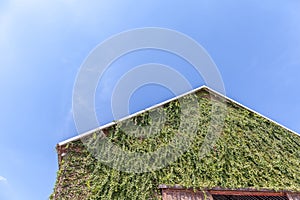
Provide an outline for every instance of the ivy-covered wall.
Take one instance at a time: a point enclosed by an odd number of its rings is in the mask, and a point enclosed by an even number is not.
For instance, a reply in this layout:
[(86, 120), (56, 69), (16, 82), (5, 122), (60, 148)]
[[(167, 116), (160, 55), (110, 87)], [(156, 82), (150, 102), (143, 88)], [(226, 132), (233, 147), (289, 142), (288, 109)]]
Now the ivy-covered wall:
[[(66, 155), (62, 158), (57, 175), (57, 181), (51, 199), (79, 199), (160, 199), (160, 194), (158, 188), (160, 184), (171, 185), (178, 185), (200, 189), (218, 187), (235, 189), (242, 188), (300, 191), (300, 136), (293, 133), (246, 109), (227, 100), (227, 110), (224, 120), (224, 125), (217, 140), (206, 155), (202, 155), (201, 147), (209, 129), (212, 117), (212, 105), (218, 102), (217, 98), (210, 99), (207, 91), (199, 91), (195, 94), (198, 99), (199, 127), (191, 145), (176, 161), (159, 170), (141, 173), (122, 172), (111, 168), (94, 158), (80, 140), (68, 143), (65, 147)], [(162, 106), (167, 115), (167, 119), (158, 136), (151, 138), (134, 137), (124, 134), (117, 124), (106, 131), (106, 136), (123, 150), (139, 152), (150, 152), (167, 143), (177, 133), (181, 112), (180, 103), (174, 101)], [(139, 125), (151, 125), (151, 118), (145, 113), (132, 119)], [(89, 137), (98, 137), (96, 133)]]

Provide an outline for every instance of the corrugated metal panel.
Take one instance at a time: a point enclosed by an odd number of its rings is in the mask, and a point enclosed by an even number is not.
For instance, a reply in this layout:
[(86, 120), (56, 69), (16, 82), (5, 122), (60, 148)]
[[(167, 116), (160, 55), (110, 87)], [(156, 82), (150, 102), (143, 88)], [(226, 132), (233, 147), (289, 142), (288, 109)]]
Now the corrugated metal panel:
[(300, 193), (291, 193), (287, 194), (286, 192), (262, 191), (246, 190), (240, 191), (242, 190), (221, 190), (199, 191), (200, 190), (194, 191), (191, 189), (184, 189), (183, 187), (171, 188), (164, 185), (160, 185), (162, 193), (163, 200), (300, 200)]
[(213, 199), (214, 200), (288, 200), (287, 196), (257, 196), (235, 195), (212, 195)]

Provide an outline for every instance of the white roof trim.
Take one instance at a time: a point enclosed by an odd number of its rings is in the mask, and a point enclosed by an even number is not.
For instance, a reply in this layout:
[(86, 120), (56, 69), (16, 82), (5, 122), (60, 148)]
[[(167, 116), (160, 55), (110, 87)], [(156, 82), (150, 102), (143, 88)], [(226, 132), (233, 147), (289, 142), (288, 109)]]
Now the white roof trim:
[(64, 145), (70, 142), (78, 140), (95, 132), (109, 127), (127, 119), (131, 118), (138, 115), (142, 113), (158, 107), (175, 100), (187, 95), (195, 92), (202, 89), (206, 89), (224, 98), (228, 101), (230, 101), (256, 114), (285, 129), (292, 133), (296, 134), (296, 135), (300, 136), (300, 134), (299, 134), (292, 130), (267, 117), (251, 109), (224, 95), (204, 85), (185, 93), (170, 99), (157, 104), (137, 112), (127, 116), (119, 120), (108, 123), (97, 128), (93, 129), (81, 134), (66, 140), (59, 143), (57, 144), (60, 146)]

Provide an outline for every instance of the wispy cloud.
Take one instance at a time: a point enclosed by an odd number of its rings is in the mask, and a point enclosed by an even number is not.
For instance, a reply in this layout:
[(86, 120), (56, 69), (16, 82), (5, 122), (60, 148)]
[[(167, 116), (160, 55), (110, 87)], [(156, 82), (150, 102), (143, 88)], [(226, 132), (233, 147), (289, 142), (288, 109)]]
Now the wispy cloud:
[(6, 183), (7, 179), (4, 177), (0, 176), (0, 181), (5, 181)]

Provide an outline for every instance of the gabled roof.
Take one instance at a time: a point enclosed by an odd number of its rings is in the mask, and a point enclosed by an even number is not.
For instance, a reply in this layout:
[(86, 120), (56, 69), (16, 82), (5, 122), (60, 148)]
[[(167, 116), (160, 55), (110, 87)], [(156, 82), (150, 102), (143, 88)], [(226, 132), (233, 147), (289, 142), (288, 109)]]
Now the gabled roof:
[(235, 104), (243, 108), (247, 109), (247, 110), (256, 114), (285, 129), (292, 133), (297, 134), (295, 135), (300, 135), (294, 131), (288, 128), (269, 118), (259, 113), (252, 109), (247, 107), (232, 99), (212, 89), (207, 86), (204, 85), (197, 88), (180, 95), (152, 106), (144, 109), (140, 111), (125, 117), (119, 120), (114, 121), (96, 128), (88, 131), (79, 135), (75, 136), (71, 138), (58, 143), (59, 147), (73, 141), (80, 140), (80, 139), (89, 135), (95, 132), (105, 129), (125, 120), (141, 114), (148, 111), (158, 107), (166, 104), (175, 100), (196, 92), (199, 91), (204, 90), (223, 98), (228, 102)]
[[(205, 86), (203, 86), (190, 92), (148, 108), (118, 121), (110, 123), (60, 143), (57, 147), (59, 158), (59, 170), (56, 184), (52, 198), (57, 199), (149, 199), (159, 195), (158, 185), (164, 184), (169, 186), (178, 185), (188, 188), (224, 188), (228, 189), (249, 188), (258, 190), (263, 189), (286, 191), (300, 191), (300, 137), (297, 133), (217, 92)], [(105, 136), (127, 151), (148, 152), (155, 151), (158, 146), (162, 145), (178, 132), (177, 119), (173, 109), (177, 101), (189, 95), (196, 95), (201, 109), (199, 127), (191, 145), (180, 157), (163, 168), (144, 173), (131, 173), (115, 170), (102, 162), (98, 162), (81, 141), (85, 138), (97, 138), (100, 130), (109, 130)], [(136, 138), (123, 134), (116, 128), (118, 123), (141, 116), (148, 111), (162, 107), (167, 110), (167, 114), (174, 116), (165, 123), (165, 127), (155, 139)], [(227, 110), (221, 135), (204, 157), (201, 157), (201, 146), (204, 142), (211, 117), (211, 110), (212, 102), (223, 102), (225, 99)]]

